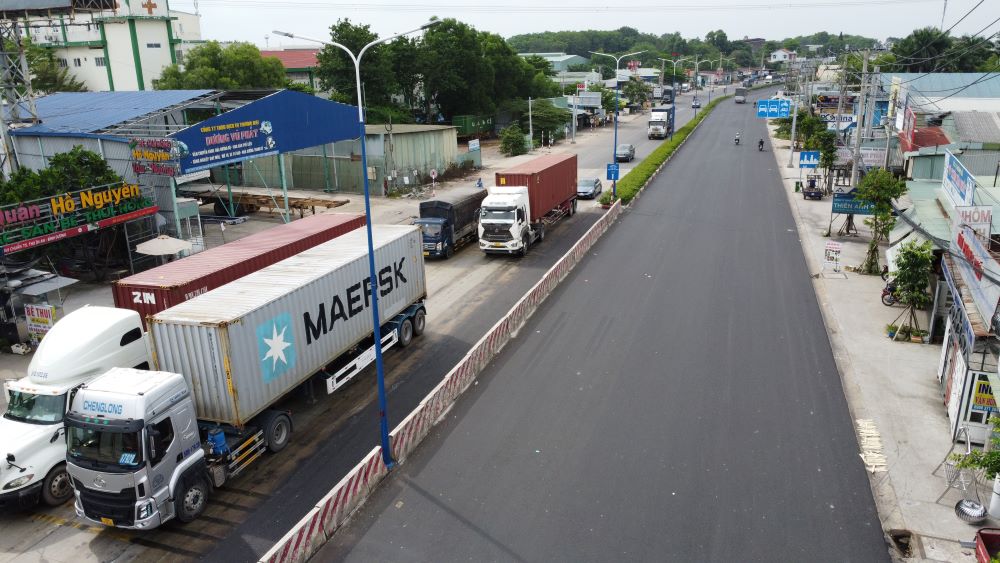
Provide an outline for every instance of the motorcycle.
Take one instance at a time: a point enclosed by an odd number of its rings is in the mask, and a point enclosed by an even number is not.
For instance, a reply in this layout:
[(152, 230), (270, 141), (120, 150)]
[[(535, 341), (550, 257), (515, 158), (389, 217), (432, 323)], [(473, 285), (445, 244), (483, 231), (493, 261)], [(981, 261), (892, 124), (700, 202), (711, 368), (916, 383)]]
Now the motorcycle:
[(888, 267), (884, 267), (881, 276), (884, 281), (886, 281), (886, 284), (882, 291), (881, 298), (882, 303), (886, 306), (891, 306), (899, 301), (898, 287), (894, 280), (889, 278)]
[(741, 138), (737, 137), (735, 139), (735, 145), (737, 145), (737, 147), (740, 143), (740, 139)]
[(762, 152), (764, 147), (764, 143), (762, 141), (758, 143), (758, 149), (761, 153)]

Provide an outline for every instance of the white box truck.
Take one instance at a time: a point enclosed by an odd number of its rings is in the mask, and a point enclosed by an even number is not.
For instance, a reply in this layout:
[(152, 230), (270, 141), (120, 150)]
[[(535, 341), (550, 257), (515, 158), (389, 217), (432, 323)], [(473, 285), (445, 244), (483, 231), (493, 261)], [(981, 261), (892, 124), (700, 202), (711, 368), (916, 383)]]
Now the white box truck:
[(289, 413), (272, 408), (280, 399), (317, 374), (326, 381), (329, 392), (344, 384), (375, 358), (370, 295), (378, 291), (383, 351), (395, 344), (404, 347), (424, 330), (426, 288), (420, 229), (396, 225), (373, 227), (376, 277), (370, 278), (365, 229), (359, 229), (159, 313), (150, 319), (151, 342), (158, 372), (115, 369), (80, 387), (67, 414), (67, 466), (74, 483), (76, 514), (88, 520), (122, 528), (151, 529), (174, 518), (187, 522), (203, 513), (212, 490), (237, 475), (266, 451), (278, 452), (288, 444), (292, 423)]
[(104, 307), (85, 307), (67, 315), (56, 323), (41, 342), (30, 363), (26, 377), (6, 384), (7, 410), (0, 420), (0, 508), (22, 508), (34, 505), (40, 499), (49, 506), (62, 504), (74, 495), (66, 468), (66, 449), (63, 437), (64, 417), (73, 393), (82, 384), (97, 377), (113, 367), (130, 367), (145, 369), (150, 368), (150, 353), (139, 315), (134, 311)]

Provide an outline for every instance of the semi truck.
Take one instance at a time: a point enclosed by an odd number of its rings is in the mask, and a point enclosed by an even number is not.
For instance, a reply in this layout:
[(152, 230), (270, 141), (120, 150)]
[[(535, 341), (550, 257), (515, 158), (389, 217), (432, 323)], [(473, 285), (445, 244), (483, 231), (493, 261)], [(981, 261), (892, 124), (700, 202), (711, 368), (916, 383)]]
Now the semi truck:
[[(415, 226), (392, 225), (373, 227), (376, 279), (369, 276), (366, 232), (358, 229), (150, 317), (150, 347), (155, 358), (154, 371), (115, 368), (78, 388), (66, 417), (65, 461), (75, 488), (75, 514), (90, 521), (116, 527), (149, 530), (175, 518), (186, 523), (202, 514), (213, 491), (238, 475), (268, 451), (276, 454), (288, 445), (292, 429), (291, 414), (276, 407), (285, 396), (309, 380), (323, 379), (330, 394), (349, 381), (375, 358), (375, 348), (404, 347), (424, 331), (426, 287), (420, 232)], [(378, 290), (382, 341), (374, 343), (370, 295)]]
[(736, 87), (735, 90), (734, 101), (738, 104), (742, 104), (746, 103), (746, 98), (748, 90), (746, 87)]
[(150, 368), (151, 356), (139, 316), (135, 311), (106, 307), (84, 307), (68, 314), (56, 323), (41, 342), (30, 362), (26, 377), (6, 384), (7, 410), (0, 419), (0, 508), (22, 508), (32, 506), (40, 500), (50, 506), (62, 504), (73, 497), (73, 490), (66, 469), (66, 454), (64, 438), (64, 418), (73, 392), (81, 385), (114, 367)]
[(669, 134), (671, 127), (671, 118), (672, 112), (670, 107), (656, 107), (651, 109), (647, 130), (647, 135), (648, 139), (665, 139)]
[(120, 280), (112, 286), (115, 306), (137, 311), (143, 319), (191, 298), (358, 228), (365, 225), (364, 214), (329, 213), (313, 215), (265, 230), (211, 249), (148, 270)]
[(577, 203), (577, 156), (573, 154), (552, 154), (539, 157), (508, 170), (496, 173), (496, 186), (489, 188), (487, 197), (482, 201), (478, 227), (479, 247), (487, 254), (512, 254), (524, 256), (532, 243), (544, 240), (546, 226), (554, 223), (563, 217), (575, 214)]
[(479, 188), (453, 190), (435, 200), (421, 202), (419, 206), (419, 218), (413, 222), (421, 228), (423, 240), (423, 256), (450, 258), (459, 247), (477, 238), (478, 214), (482, 201), (487, 195), (487, 190)]

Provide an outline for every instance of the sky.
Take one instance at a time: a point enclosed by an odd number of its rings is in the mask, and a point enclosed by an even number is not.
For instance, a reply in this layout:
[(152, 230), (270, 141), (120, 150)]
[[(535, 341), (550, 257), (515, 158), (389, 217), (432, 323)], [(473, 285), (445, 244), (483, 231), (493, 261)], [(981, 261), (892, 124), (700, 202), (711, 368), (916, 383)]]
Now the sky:
[(906, 36), (915, 28), (941, 25), (943, 8), (945, 29), (955, 24), (952, 34), (976, 34), (985, 28), (985, 36), (1000, 31), (1000, 0), (757, 0), (637, 0), (633, 2), (598, 0), (429, 0), (422, 2), (407, 0), (170, 0), (171, 9), (193, 12), (196, 2), (201, 18), (203, 39), (251, 42), (261, 47), (303, 46), (304, 42), (274, 35), (273, 29), (318, 39), (329, 39), (329, 27), (343, 17), (357, 24), (367, 24), (382, 37), (415, 29), (432, 17), (455, 18), (480, 30), (496, 33), (504, 37), (531, 32), (597, 29), (611, 30), (626, 26), (657, 35), (678, 31), (684, 38), (704, 37), (707, 32), (721, 28), (731, 40), (746, 37), (778, 39), (823, 31), (881, 38)]

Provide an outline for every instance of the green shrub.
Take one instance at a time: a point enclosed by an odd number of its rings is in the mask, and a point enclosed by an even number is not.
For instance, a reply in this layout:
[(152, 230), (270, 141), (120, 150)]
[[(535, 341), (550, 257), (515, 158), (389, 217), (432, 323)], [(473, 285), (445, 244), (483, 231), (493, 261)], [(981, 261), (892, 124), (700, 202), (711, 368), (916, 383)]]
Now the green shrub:
[(515, 156), (525, 154), (527, 150), (524, 134), (518, 125), (514, 124), (502, 130), (500, 134), (500, 149), (502, 153), (508, 156)]

